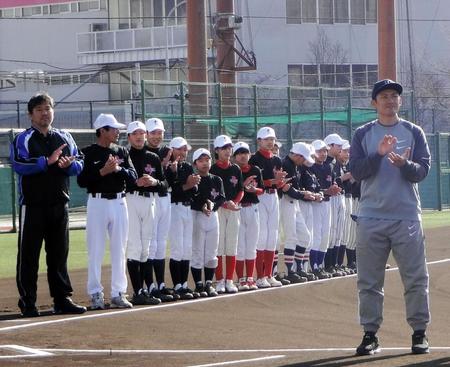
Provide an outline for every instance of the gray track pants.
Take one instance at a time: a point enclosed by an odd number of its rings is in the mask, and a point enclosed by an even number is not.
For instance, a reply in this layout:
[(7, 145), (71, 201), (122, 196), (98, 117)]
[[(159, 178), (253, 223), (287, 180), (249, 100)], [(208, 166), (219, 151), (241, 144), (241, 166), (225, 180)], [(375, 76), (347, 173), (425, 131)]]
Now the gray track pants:
[(413, 330), (425, 330), (430, 320), (428, 287), (429, 279), (425, 256), (424, 237), (420, 221), (387, 220), (370, 218), (358, 218), (357, 230), (357, 268), (360, 323), (366, 331), (376, 332), (381, 325), (383, 318), (383, 310), (385, 267), (391, 249), (397, 263), (404, 288), (407, 321)]

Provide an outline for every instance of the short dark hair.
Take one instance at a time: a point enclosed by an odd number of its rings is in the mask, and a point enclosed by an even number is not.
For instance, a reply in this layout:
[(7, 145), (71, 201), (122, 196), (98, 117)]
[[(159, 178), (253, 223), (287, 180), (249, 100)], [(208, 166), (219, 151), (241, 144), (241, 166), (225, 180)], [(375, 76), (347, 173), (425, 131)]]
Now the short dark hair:
[(52, 108), (54, 107), (54, 100), (50, 95), (45, 92), (38, 92), (40, 93), (34, 95), (29, 101), (27, 107), (29, 115), (30, 114), (32, 114), (33, 110), (36, 106), (40, 105), (46, 102), (49, 103)]
[(104, 126), (98, 129), (96, 129), (96, 137), (100, 137), (101, 135), (101, 129), (103, 129), (107, 131), (109, 131), (110, 127), (108, 126)]

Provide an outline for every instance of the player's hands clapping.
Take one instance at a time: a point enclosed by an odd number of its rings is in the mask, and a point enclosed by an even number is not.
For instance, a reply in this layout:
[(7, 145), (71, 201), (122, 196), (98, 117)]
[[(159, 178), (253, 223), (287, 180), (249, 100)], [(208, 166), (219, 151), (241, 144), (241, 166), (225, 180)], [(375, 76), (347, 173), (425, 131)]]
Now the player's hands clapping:
[(411, 149), (409, 146), (402, 155), (392, 152), (390, 152), (387, 157), (390, 163), (397, 167), (401, 167), (405, 165), (410, 155)]
[(75, 157), (73, 156), (61, 156), (58, 161), (58, 167), (62, 169), (68, 168), (72, 163), (75, 159)]
[(171, 171), (175, 173), (176, 171), (177, 173), (178, 165), (179, 161), (181, 157), (179, 155), (175, 160), (171, 161), (168, 162), (168, 166), (171, 170)]
[(147, 174), (145, 174), (137, 180), (136, 183), (138, 187), (146, 187), (155, 186), (158, 184), (158, 180), (151, 176)]
[(313, 193), (314, 197), (314, 201), (320, 202), (323, 201), (324, 196), (322, 196), (324, 195), (320, 192), (316, 193)]
[(49, 166), (54, 164), (55, 163), (59, 160), (63, 150), (67, 145), (68, 144), (63, 144), (54, 151), (52, 153), (47, 159), (47, 163)]
[(199, 184), (201, 179), (201, 176), (196, 174), (191, 174), (187, 179), (185, 186), (184, 184), (184, 189), (187, 190), (191, 189), (195, 186)]
[(116, 172), (118, 172), (120, 170), (120, 166), (118, 160), (118, 158), (110, 154), (105, 164), (100, 170), (100, 175), (103, 176)]
[(233, 201), (231, 200), (229, 200), (225, 202), (224, 205), (226, 208), (227, 209), (233, 211), (238, 211), (240, 210), (240, 206)]
[(256, 177), (257, 176), (253, 175), (245, 179), (243, 183), (244, 189), (246, 192), (253, 193), (256, 191), (256, 183), (255, 179)]
[(210, 216), (212, 212), (213, 208), (214, 205), (212, 201), (208, 199), (204, 205), (203, 204), (202, 210), (205, 215)]
[(342, 190), (336, 183), (334, 183), (326, 190), (325, 191), (326, 194), (332, 196), (338, 195)]
[(170, 157), (171, 159), (173, 149), (169, 148), (167, 155), (162, 159), (161, 163), (164, 168), (167, 168), (170, 162)]
[(385, 135), (381, 141), (379, 143), (377, 151), (380, 155), (384, 156), (389, 153), (392, 152), (397, 142), (397, 138), (395, 136), (389, 135)]
[(304, 196), (304, 200), (311, 201), (315, 201), (316, 199), (316, 198), (315, 194), (309, 191), (304, 191), (303, 194)]

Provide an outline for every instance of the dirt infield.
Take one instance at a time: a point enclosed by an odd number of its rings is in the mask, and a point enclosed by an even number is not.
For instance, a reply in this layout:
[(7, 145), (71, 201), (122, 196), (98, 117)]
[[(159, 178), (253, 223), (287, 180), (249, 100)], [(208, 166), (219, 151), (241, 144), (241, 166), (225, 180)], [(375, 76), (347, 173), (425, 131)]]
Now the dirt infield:
[[(450, 365), (450, 324), (448, 320), (450, 297), (449, 247), (450, 227), (427, 230), (427, 257), (429, 262), (432, 321), (429, 330), (430, 342), (433, 349), (429, 355), (410, 356), (410, 330), (405, 321), (403, 293), (399, 275), (395, 268), (386, 273), (385, 321), (379, 335), (383, 350), (381, 354), (370, 357), (354, 357), (354, 348), (360, 341), (362, 335), (357, 318), (356, 277), (352, 276), (323, 281), (204, 299), (137, 308), (117, 311), (113, 310), (90, 312), (80, 316), (54, 316), (49, 314), (35, 319), (21, 319), (17, 314), (17, 293), (13, 279), (0, 280), (2, 295), (0, 302), (0, 365), (91, 366), (119, 365), (124, 366), (325, 366), (439, 366)], [(75, 290), (74, 299), (87, 305), (85, 293), (86, 272), (71, 272)], [(38, 299), (41, 310), (48, 310), (51, 305), (44, 276), (40, 281)], [(105, 286), (109, 279), (105, 270)]]

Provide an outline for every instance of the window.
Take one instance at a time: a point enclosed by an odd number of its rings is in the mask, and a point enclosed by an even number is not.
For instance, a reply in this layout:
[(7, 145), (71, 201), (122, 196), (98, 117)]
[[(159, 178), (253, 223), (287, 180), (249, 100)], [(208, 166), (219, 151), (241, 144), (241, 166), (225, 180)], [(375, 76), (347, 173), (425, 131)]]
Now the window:
[(333, 0), (319, 0), (319, 23), (322, 24), (332, 24), (333, 22)]
[(299, 86), (303, 85), (303, 78), (302, 65), (288, 65), (288, 84), (294, 86)]
[(367, 23), (377, 23), (377, 0), (366, 0), (366, 19)]
[(9, 18), (14, 17), (14, 9), (4, 9), (0, 10), (1, 14), (0, 12), (2, 18)]
[(320, 85), (324, 87), (335, 87), (335, 65), (333, 64), (321, 64), (320, 67)]
[(100, 10), (100, 5), (98, 0), (94, 0), (96, 1), (87, 1), (79, 2), (79, 10), (80, 12), (84, 11), (95, 10)]
[(71, 12), (78, 12), (78, 4), (77, 2), (73, 2), (72, 4), (71, 2)]
[(350, 83), (351, 79), (350, 74), (350, 65), (341, 64), (337, 64), (336, 67), (336, 87), (350, 87)]
[(42, 8), (44, 16), (45, 15), (49, 14), (49, 6), (47, 5), (44, 5)]
[(162, 26), (163, 24), (163, 18), (162, 20), (163, 14), (163, 5), (162, 0), (154, 0), (153, 3), (153, 13), (155, 18), (154, 19), (154, 26)]
[(22, 17), (22, 8), (15, 8), (14, 11), (14, 16), (17, 17)]
[(354, 24), (365, 24), (365, 0), (351, 0), (351, 23)]
[(317, 21), (317, 7), (316, 0), (302, 0), (302, 21), (306, 23), (316, 23)]
[(27, 16), (31, 16), (32, 14), (32, 12), (31, 7), (26, 7), (24, 8), (23, 9), (23, 16), (25, 17)]
[(367, 85), (367, 78), (366, 65), (364, 64), (356, 64), (352, 65), (352, 75), (353, 87), (357, 88), (366, 87)]
[(337, 23), (348, 23), (349, 21), (349, 13), (348, 0), (334, 0), (334, 22)]
[(301, 0), (287, 0), (286, 3), (286, 23), (289, 24), (300, 24), (301, 22)]
[(368, 76), (368, 86), (372, 86), (378, 79), (378, 65), (369, 65), (367, 66)]
[(319, 85), (318, 66), (316, 65), (303, 65), (304, 83), (303, 85), (309, 87), (318, 87)]

